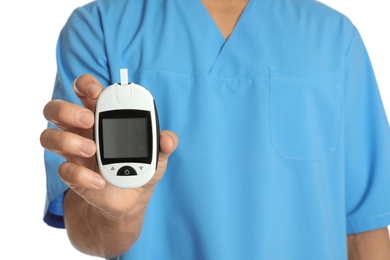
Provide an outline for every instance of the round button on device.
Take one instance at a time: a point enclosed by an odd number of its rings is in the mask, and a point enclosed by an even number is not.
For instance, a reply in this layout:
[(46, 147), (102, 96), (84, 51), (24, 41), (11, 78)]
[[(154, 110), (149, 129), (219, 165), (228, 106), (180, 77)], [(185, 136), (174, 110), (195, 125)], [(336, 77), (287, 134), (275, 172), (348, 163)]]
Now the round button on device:
[(132, 167), (128, 166), (124, 166), (120, 168), (117, 173), (117, 176), (132, 176), (137, 175), (137, 173)]

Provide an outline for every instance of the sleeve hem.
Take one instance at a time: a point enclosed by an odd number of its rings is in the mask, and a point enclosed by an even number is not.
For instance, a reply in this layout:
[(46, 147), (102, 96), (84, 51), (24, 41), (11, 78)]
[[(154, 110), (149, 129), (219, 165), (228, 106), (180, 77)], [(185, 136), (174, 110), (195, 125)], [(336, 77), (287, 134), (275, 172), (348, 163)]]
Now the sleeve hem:
[(370, 231), (373, 230), (388, 227), (390, 224), (390, 212), (372, 217), (361, 219), (354, 219), (347, 221), (347, 234), (352, 234)]
[(59, 216), (49, 212), (47, 212), (44, 217), (44, 222), (50, 226), (57, 228), (61, 228), (61, 229), (65, 228), (63, 217), (64, 216)]

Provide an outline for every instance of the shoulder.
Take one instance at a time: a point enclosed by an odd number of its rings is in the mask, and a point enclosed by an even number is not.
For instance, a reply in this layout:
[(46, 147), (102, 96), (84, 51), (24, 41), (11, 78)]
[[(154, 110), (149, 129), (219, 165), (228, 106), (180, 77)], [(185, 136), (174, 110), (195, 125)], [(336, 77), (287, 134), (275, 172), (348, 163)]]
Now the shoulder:
[(157, 12), (162, 11), (161, 5), (167, 2), (166, 0), (151, 0), (153, 1), (143, 0), (95, 0), (83, 6), (76, 8), (70, 16), (68, 24), (80, 23), (84, 22), (90, 24), (90, 27), (101, 27), (102, 30), (108, 30), (119, 29), (130, 24), (136, 24), (143, 20), (147, 12), (148, 16), (152, 12)]
[(270, 21), (272, 21), (272, 27), (280, 29), (285, 33), (292, 36), (296, 35), (298, 37), (306, 39), (330, 40), (334, 41), (336, 40), (349, 42), (356, 28), (350, 19), (342, 13), (321, 2), (314, 0), (266, 0), (268, 4), (267, 10)]
[(352, 26), (352, 23), (348, 17), (342, 13), (335, 9), (321, 2), (314, 0), (269, 0), (268, 2), (273, 5), (273, 9), (277, 9), (281, 12), (287, 17), (296, 19), (298, 21), (324, 23), (341, 23), (347, 25)]
[(124, 15), (128, 16), (133, 13), (132, 9), (134, 9), (136, 5), (134, 3), (143, 1), (117, 0), (96, 0), (82, 6), (75, 8), (68, 19), (62, 30), (62, 34), (76, 34), (80, 35), (92, 33), (95, 34), (99, 34), (103, 37), (105, 30), (110, 30), (115, 27), (119, 27), (125, 22)]
[(123, 0), (117, 0), (113, 1), (107, 0), (96, 0), (82, 6), (78, 7), (74, 10), (70, 16), (71, 19), (76, 19), (76, 17), (80, 17), (91, 16), (98, 17), (112, 13), (117, 13), (119, 9), (120, 10), (125, 11), (123, 10), (128, 8), (127, 7), (131, 1)]
[(342, 24), (346, 26), (350, 26), (353, 27), (351, 20), (344, 14), (337, 10), (321, 2), (314, 0), (286, 0), (294, 2), (300, 6), (300, 11), (309, 16), (315, 17), (319, 22), (325, 22), (334, 23), (339, 25)]

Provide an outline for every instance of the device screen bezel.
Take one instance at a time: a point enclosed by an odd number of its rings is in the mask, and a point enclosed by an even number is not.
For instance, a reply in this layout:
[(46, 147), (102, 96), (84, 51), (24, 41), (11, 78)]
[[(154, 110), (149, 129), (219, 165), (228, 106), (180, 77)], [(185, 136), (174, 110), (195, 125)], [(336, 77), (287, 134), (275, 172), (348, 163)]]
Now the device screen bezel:
[[(100, 159), (103, 165), (117, 163), (140, 163), (151, 164), (152, 160), (153, 152), (153, 139), (152, 132), (151, 115), (150, 111), (130, 109), (123, 109), (121, 110), (113, 110), (101, 112), (99, 114), (99, 125), (98, 127), (99, 133), (98, 137), (99, 141)], [(146, 157), (130, 157), (110, 158), (106, 158), (104, 154), (104, 144), (105, 146), (103, 135), (103, 119), (131, 119), (133, 118), (141, 118), (146, 119), (147, 125), (148, 154)]]

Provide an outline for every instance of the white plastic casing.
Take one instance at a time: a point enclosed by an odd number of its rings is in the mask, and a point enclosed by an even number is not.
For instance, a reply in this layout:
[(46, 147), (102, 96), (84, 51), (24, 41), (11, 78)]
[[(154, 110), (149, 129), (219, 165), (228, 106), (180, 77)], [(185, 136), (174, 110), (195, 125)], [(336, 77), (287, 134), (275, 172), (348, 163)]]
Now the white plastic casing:
[[(132, 83), (123, 85), (124, 81), (121, 74), (122, 84), (113, 84), (104, 89), (97, 101), (95, 111), (95, 117), (94, 136), (97, 148), (97, 162), (102, 176), (111, 184), (117, 187), (124, 188), (136, 188), (145, 185), (153, 176), (156, 170), (158, 158), (159, 125), (154, 100), (150, 92), (145, 88), (139, 85)], [(106, 164), (103, 164), (101, 156), (102, 154), (99, 135), (102, 134), (99, 132), (100, 112), (113, 111), (114, 110), (140, 110), (150, 112), (152, 135), (152, 156), (151, 163), (129, 162), (118, 162)], [(124, 176), (117, 175), (117, 170), (125, 166), (129, 166), (135, 170), (137, 174), (136, 175)]]

